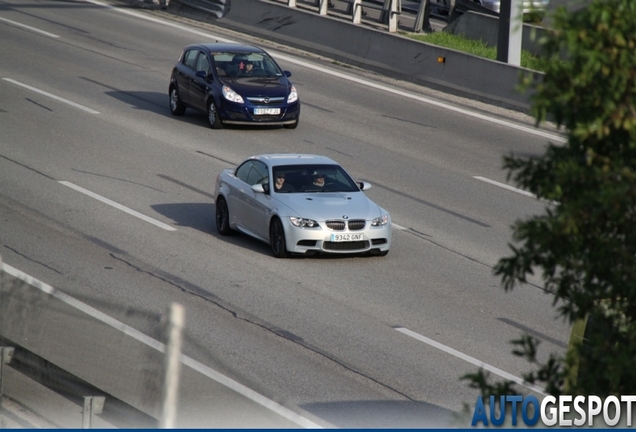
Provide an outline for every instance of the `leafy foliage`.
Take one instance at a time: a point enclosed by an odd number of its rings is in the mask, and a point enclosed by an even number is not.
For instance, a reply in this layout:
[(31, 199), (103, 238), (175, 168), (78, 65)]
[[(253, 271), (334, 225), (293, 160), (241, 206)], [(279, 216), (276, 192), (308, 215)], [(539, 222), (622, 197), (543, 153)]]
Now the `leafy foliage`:
[[(577, 379), (569, 381), (568, 393), (605, 395), (614, 394), (633, 394), (636, 390), (636, 249), (636, 0), (592, 0), (587, 7), (571, 13), (561, 7), (554, 14), (554, 32), (547, 36), (544, 44), (548, 58), (563, 57), (565, 61), (549, 62), (541, 82), (523, 81), (524, 88), (534, 88), (533, 112), (538, 124), (550, 118), (566, 131), (568, 139), (566, 145), (550, 144), (542, 156), (537, 159), (504, 157), (504, 169), (517, 185), (544, 200), (559, 203), (547, 207), (545, 213), (514, 223), (510, 257), (501, 258), (494, 270), (506, 291), (526, 282), (528, 276), (540, 271), (546, 290), (554, 295), (554, 304), (560, 315), (570, 322), (592, 316), (595, 330), (586, 344), (577, 344), (565, 358), (550, 357), (547, 363), (539, 364), (536, 359), (537, 341), (528, 336), (514, 342), (517, 346), (516, 354), (527, 358), (538, 369), (524, 377), (529, 382), (543, 382), (551, 394), (562, 392), (568, 375)], [(501, 386), (490, 384), (475, 373), (463, 377), (482, 390), (482, 394), (497, 394)]]

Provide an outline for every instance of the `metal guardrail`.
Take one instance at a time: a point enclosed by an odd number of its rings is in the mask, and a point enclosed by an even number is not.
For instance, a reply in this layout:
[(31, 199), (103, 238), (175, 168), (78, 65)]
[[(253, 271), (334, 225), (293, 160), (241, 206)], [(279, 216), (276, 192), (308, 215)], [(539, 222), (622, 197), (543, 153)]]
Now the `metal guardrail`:
[[(187, 6), (205, 13), (210, 14), (220, 19), (227, 15), (231, 9), (231, 0), (171, 0), (177, 3), (183, 4)], [(161, 1), (165, 1), (167, 5), (169, 0), (159, 0)]]
[[(362, 23), (363, 15), (367, 20), (371, 19), (365, 9), (371, 9), (379, 11), (374, 19), (379, 23), (387, 26), (389, 33), (397, 32), (399, 24), (398, 18), (408, 16), (414, 23), (408, 29), (413, 32), (432, 32), (430, 21), (431, 16), (443, 21), (450, 22), (470, 10), (495, 16), (499, 14), (479, 4), (474, 0), (403, 0), (364, 0), (271, 0), (279, 3), (283, 3), (290, 7), (308, 7), (318, 12), (318, 14), (324, 16), (328, 15), (330, 10), (334, 11), (336, 7), (335, 2), (347, 4), (344, 10), (340, 10), (341, 15), (350, 16), (351, 22), (358, 25)], [(184, 3), (186, 0), (176, 0)], [(190, 1), (202, 1), (200, 0), (187, 0)]]
[[(10, 327), (17, 325), (24, 320), (29, 320), (31, 315), (23, 310), (30, 298), (21, 304), (19, 300), (28, 291), (35, 287), (38, 291), (55, 291), (54, 288), (4, 263), (0, 255), (0, 304), (5, 301), (0, 320), (0, 388), (0, 412), (2, 408), (3, 393), (11, 394), (2, 388), (3, 366), (9, 364), (12, 369), (39, 384), (47, 388), (68, 401), (81, 407), (82, 419), (82, 428), (87, 429), (93, 428), (93, 414), (102, 414), (103, 420), (118, 427), (125, 428), (156, 428), (158, 421), (151, 416), (121, 399), (107, 393), (76, 375), (50, 362), (36, 353), (10, 339), (4, 332)], [(34, 303), (36, 312), (38, 307), (46, 307), (45, 303)], [(8, 308), (6, 298), (11, 298), (13, 302)]]
[[(429, 15), (429, 11), (434, 8), (434, 10), (449, 10), (449, 7), (441, 0), (434, 1), (428, 0), (419, 0), (417, 7), (402, 7), (402, 0), (337, 0), (341, 3), (345, 3), (346, 6), (342, 14), (351, 16), (351, 22), (358, 25), (362, 23), (363, 16), (367, 16), (366, 9), (371, 9), (379, 11), (379, 16), (376, 22), (386, 25), (389, 32), (397, 32), (398, 28), (398, 19), (400, 15), (407, 14), (412, 16), (415, 20), (412, 31), (417, 32), (426, 31), (430, 31)], [(283, 0), (290, 7), (297, 7), (300, 5), (310, 5), (317, 8), (318, 14), (324, 16), (328, 15), (328, 11), (335, 6), (332, 0)]]

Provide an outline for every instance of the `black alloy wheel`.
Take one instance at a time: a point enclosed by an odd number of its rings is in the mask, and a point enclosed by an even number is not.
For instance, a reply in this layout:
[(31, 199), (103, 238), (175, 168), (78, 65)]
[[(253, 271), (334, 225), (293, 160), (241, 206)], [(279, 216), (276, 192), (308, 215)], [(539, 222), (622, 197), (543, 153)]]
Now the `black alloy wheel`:
[(288, 254), (286, 247), (286, 243), (284, 229), (281, 222), (278, 218), (272, 220), (270, 227), (270, 242), (272, 250), (273, 256), (277, 258), (286, 258)]
[(219, 233), (226, 236), (234, 233), (230, 226), (230, 221), (229, 210), (226, 202), (223, 197), (218, 197), (216, 201), (216, 226)]

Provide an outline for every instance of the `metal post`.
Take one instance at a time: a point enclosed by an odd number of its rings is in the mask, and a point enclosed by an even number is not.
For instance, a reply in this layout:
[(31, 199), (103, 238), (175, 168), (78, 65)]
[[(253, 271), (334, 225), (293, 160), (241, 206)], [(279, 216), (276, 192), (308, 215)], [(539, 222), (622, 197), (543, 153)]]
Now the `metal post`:
[(353, 24), (361, 24), (362, 10), (362, 5), (361, 0), (353, 0), (352, 7), (352, 16), (353, 16), (352, 20)]
[[(3, 399), (3, 393), (4, 365), (10, 363), (14, 353), (14, 347), (0, 347), (0, 410), (2, 409)], [(2, 264), (0, 260), (0, 271), (1, 273)]]
[(500, 5), (499, 24), (497, 50), (497, 60), (511, 64), (511, 65), (520, 66), (522, 36), (523, 26), (522, 9), (521, 0), (502, 0)]
[(456, 0), (450, 0), (449, 11), (449, 20), (455, 8), (456, 4)]
[(318, 0), (319, 6), (319, 15), (324, 16), (326, 16), (327, 15), (329, 0)]
[(84, 396), (84, 402), (82, 414), (82, 429), (88, 429), (92, 428), (92, 422), (93, 414), (100, 414), (103, 409), (105, 397), (101, 396)]
[(169, 313), (168, 342), (166, 346), (165, 367), (165, 376), (163, 394), (163, 403), (159, 427), (162, 428), (173, 428), (175, 423), (177, 407), (177, 399), (179, 384), (181, 348), (181, 333), (184, 323), (184, 307), (178, 304), (172, 303)]
[(415, 32), (421, 32), (430, 33), (433, 31), (430, 22), (430, 0), (420, 0), (420, 5), (416, 17), (413, 30)]
[(401, 0), (389, 0), (390, 3), (389, 8), (389, 12), (388, 19), (389, 27), (388, 29), (391, 34), (397, 32), (398, 14)]
[(384, 0), (384, 1), (380, 14), (379, 21), (384, 24), (388, 24), (389, 20), (389, 13), (391, 8), (391, 4), (392, 0)]
[(291, 7), (295, 8), (296, 6), (296, 0), (288, 0), (288, 6)]

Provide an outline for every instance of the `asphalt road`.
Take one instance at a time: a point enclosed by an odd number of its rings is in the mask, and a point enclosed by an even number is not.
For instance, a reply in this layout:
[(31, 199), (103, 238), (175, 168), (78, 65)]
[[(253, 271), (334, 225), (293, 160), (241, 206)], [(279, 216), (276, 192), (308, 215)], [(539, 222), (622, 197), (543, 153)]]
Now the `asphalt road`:
[[(510, 226), (516, 219), (540, 212), (547, 205), (506, 186), (506, 173), (500, 169), (503, 154), (539, 155), (556, 132), (535, 129), (532, 120), (520, 114), (442, 95), (259, 40), (292, 74), (303, 104), (300, 126), (296, 130), (245, 128), (208, 129), (204, 115), (190, 112), (180, 119), (169, 115), (167, 92), (169, 73), (184, 44), (204, 40), (247, 40), (241, 35), (151, 11), (106, 8), (96, 2), (9, 0), (0, 5), (0, 251), (3, 262), (57, 289), (52, 296), (35, 287), (3, 292), (0, 334), (155, 418), (160, 415), (162, 356), (166, 312), (173, 301), (186, 307), (178, 423), (179, 427), (419, 427), (457, 424), (453, 414), (474, 403), (477, 394), (458, 378), (481, 364), (520, 377), (528, 365), (512, 355), (510, 341), (526, 330), (542, 340), (541, 355), (564, 352), (570, 328), (559, 321), (539, 280), (505, 295), (491, 271), (498, 258), (508, 253)], [(374, 184), (368, 195), (393, 214), (395, 244), (387, 257), (318, 257), (275, 260), (266, 245), (244, 236), (221, 238), (213, 227), (215, 175), (252, 154), (271, 152), (321, 153), (337, 159), (358, 179)], [(123, 211), (124, 207), (146, 216), (144, 220)]]

